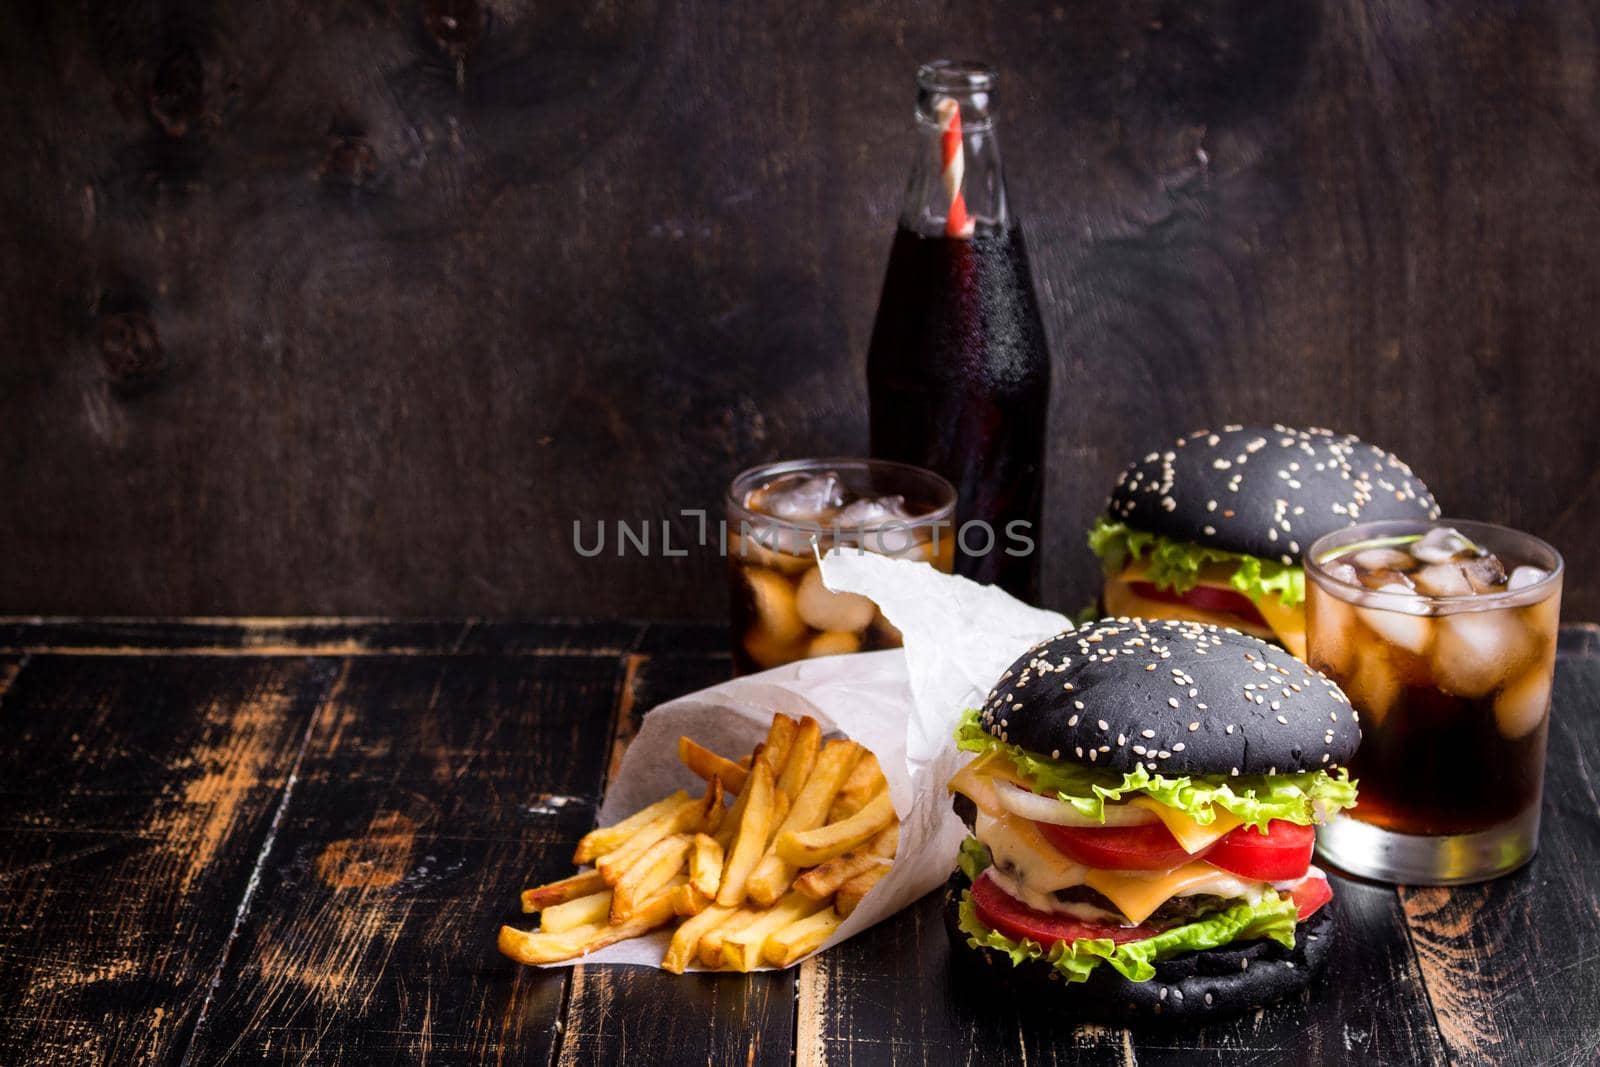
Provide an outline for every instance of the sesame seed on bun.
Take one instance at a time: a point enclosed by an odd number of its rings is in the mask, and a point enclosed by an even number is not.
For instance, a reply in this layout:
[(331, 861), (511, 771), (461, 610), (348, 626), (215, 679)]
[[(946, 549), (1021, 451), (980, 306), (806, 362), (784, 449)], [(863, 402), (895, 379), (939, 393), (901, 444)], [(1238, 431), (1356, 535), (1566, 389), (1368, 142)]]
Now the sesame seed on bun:
[(1345, 765), (1361, 742), (1358, 716), (1337, 684), (1278, 647), (1230, 628), (1206, 622), (1118, 617), (1086, 623), (1042, 641), (1015, 660), (957, 732), (963, 749), (983, 753), (951, 781), (951, 789), (972, 806), (972, 837), (945, 892), (945, 922), (954, 949), (1001, 999), (1036, 1003), (1078, 1019), (1199, 1021), (1236, 1013), (1289, 997), (1308, 987), (1331, 955), (1337, 928), (1328, 876), (1313, 865), (1314, 826), (1356, 802)]
[(1347, 763), (1361, 737), (1356, 711), (1336, 684), (1280, 648), (1234, 630), (1206, 624), (1168, 620), (1104, 619), (1059, 634), (1029, 650), (1006, 671), (981, 708), (980, 721), (990, 734), (1024, 749), (1123, 773), (1142, 767), (1163, 775), (1252, 775), (1324, 770)]
[(1198, 430), (1126, 467), (1106, 503), (1109, 518), (1171, 538), (1290, 564), (1298, 564), (1302, 552), (1322, 535), (1360, 522), (1390, 519), (1435, 519), (1440, 511), (1428, 489), (1397, 456), (1356, 437), (1323, 429), (1300, 430), (1277, 426), (1227, 426), (1218, 431)]

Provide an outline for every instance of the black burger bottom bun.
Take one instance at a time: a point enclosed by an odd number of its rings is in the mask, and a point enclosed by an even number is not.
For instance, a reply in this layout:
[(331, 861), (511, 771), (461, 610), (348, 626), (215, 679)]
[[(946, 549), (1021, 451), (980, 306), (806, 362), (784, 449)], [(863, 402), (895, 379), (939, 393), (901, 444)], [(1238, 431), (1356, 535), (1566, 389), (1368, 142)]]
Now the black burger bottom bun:
[(1008, 956), (996, 951), (972, 947), (959, 925), (960, 894), (971, 885), (959, 871), (945, 885), (944, 921), (952, 946), (952, 973), (964, 986), (981, 995), (990, 995), (1070, 1021), (1194, 1023), (1230, 1016), (1285, 999), (1305, 989), (1328, 962), (1335, 935), (1331, 902), (1296, 928), (1296, 947), (1289, 951), (1274, 941), (1254, 940), (1208, 950), (1186, 952), (1155, 964), (1156, 976), (1144, 984), (1129, 981), (1107, 964), (1101, 964), (1084, 983), (1070, 983), (1044, 960), (1030, 960), (1014, 966)]

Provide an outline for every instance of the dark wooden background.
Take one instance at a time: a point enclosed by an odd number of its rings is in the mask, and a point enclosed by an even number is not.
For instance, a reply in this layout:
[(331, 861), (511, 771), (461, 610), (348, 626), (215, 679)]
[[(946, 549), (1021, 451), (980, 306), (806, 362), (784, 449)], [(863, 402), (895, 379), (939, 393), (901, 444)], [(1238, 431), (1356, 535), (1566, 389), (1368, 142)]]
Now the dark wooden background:
[(574, 519), (674, 519), (680, 508), (713, 507), (729, 474), (758, 459), (865, 447), (864, 350), (908, 158), (914, 65), (941, 53), (986, 57), (1003, 69), (1006, 163), (1029, 233), (1056, 362), (1045, 584), (1050, 605), (1078, 607), (1094, 580), (1080, 537), (1118, 465), (1147, 443), (1205, 423), (1269, 419), (1350, 429), (1407, 455), (1451, 512), (1503, 520), (1547, 536), (1569, 555), (1568, 618), (1600, 617), (1600, 418), (1600, 255), (1600, 34), (1595, 3), (1258, 2), (974, 5), (505, 2), (31, 3), (0, 4), (0, 143), (0, 613), (721, 614), (724, 594), (716, 556), (581, 559), (571, 548)]

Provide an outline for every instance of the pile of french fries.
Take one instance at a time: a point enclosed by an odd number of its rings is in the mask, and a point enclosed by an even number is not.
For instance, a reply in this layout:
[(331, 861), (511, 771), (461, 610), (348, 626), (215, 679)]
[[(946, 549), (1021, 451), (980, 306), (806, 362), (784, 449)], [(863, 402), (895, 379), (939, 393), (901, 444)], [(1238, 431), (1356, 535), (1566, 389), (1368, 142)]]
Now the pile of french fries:
[(696, 961), (704, 968), (749, 971), (763, 965), (785, 967), (819, 947), (888, 871), (898, 845), (898, 824), (877, 759), (851, 740), (824, 740), (816, 720), (776, 714), (764, 741), (745, 760), (733, 761), (681, 736), (679, 759), (707, 784), (701, 798), (680, 791), (611, 826), (590, 831), (578, 844), (573, 863), (589, 868), (571, 877), (523, 891), (522, 911), (541, 916), (536, 932), (502, 926), (497, 944), (504, 954), (523, 963), (542, 964), (575, 958), (679, 920), (661, 966), (677, 974)]

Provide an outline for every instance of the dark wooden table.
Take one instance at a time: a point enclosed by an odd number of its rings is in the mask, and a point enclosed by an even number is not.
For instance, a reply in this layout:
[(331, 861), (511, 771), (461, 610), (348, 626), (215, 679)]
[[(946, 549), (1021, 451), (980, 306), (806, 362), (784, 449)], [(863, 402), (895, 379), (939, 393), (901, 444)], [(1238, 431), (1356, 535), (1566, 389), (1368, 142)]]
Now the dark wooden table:
[(796, 970), (776, 974), (675, 976), (639, 969), (522, 970), (496, 955), (493, 936), (526, 884), (560, 875), (642, 713), (658, 702), (726, 677), (729, 667), (719, 627), (625, 622), (524, 623), (256, 620), (113, 622), (0, 622), (0, 1064), (296, 1062), (822, 1063), (1591, 1063), (1600, 1058), (1600, 775), (1600, 627), (1569, 626), (1562, 635), (1541, 857), (1528, 869), (1487, 887), (1402, 890), (1336, 879), (1344, 948), (1305, 999), (1201, 1030), (1133, 1032), (999, 1010), (977, 1013), (953, 984), (935, 897)]

